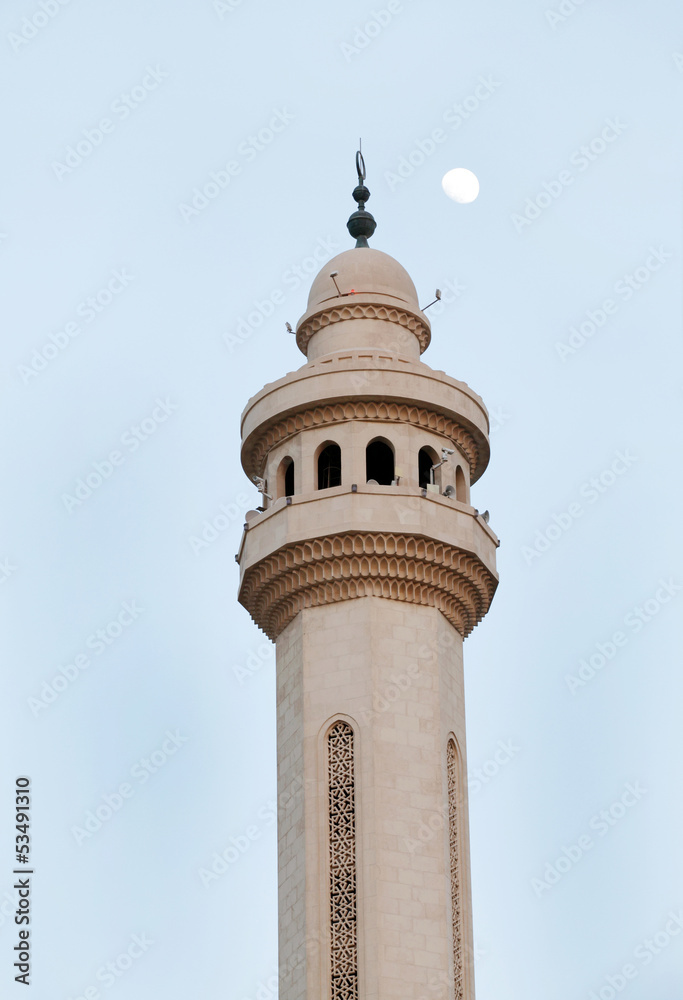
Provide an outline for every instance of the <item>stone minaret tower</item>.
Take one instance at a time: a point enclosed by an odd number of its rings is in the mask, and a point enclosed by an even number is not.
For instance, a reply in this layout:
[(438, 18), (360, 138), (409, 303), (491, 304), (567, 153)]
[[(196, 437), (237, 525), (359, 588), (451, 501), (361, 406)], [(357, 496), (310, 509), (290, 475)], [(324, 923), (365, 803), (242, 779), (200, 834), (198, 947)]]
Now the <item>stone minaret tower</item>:
[(432, 369), (419, 359), (430, 343), (430, 322), (421, 310), (411, 277), (395, 259), (367, 245), (376, 223), (366, 210), (363, 157), (357, 157), (359, 184), (353, 193), (359, 207), (347, 224), (357, 246), (333, 258), (313, 280), (306, 311), (296, 327), (296, 341), (307, 363), (252, 396), (242, 416), (242, 464), (262, 490), (264, 510), (249, 513), (238, 558), (241, 569), (239, 600), (277, 647), (277, 689), (280, 1000), (474, 1000), (462, 642), (488, 610), (496, 587), (496, 536), (470, 503), (470, 485), (483, 474), (489, 458), (488, 419), (483, 400), (464, 383)]

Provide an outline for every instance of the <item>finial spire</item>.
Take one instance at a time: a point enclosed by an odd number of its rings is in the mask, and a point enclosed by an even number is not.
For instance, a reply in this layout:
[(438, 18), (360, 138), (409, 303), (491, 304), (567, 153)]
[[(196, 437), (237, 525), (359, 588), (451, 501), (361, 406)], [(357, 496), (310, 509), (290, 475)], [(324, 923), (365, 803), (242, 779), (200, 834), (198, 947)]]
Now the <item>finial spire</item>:
[(368, 238), (372, 236), (376, 227), (376, 222), (373, 216), (365, 210), (365, 204), (371, 195), (364, 183), (366, 176), (365, 164), (360, 147), (356, 154), (356, 168), (358, 176), (358, 184), (352, 193), (353, 197), (358, 204), (358, 210), (351, 215), (347, 223), (347, 227), (351, 236), (356, 238), (356, 248), (368, 247)]

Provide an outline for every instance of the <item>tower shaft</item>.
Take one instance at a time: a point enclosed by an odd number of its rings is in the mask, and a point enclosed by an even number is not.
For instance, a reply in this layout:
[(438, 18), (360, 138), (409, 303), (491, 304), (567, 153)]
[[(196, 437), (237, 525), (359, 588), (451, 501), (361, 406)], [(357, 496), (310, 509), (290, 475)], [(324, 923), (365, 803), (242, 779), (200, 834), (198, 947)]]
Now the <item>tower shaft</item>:
[[(465, 736), (461, 637), (436, 608), (370, 597), (303, 610), (277, 640), (278, 678), (279, 901), (281, 996), (286, 999), (413, 998), (449, 995), (470, 1000), (473, 990), (466, 785)], [(354, 793), (351, 815), (347, 798), (339, 809), (334, 799), (334, 771), (348, 768), (351, 759)], [(340, 747), (334, 731), (337, 721), (351, 729), (353, 744)]]

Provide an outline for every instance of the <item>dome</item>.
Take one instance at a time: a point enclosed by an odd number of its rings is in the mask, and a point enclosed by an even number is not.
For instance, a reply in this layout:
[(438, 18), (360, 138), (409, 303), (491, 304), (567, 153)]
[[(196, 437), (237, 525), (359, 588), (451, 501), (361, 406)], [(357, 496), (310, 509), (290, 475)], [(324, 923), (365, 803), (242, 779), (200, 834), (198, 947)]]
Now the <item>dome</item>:
[(368, 349), (389, 350), (417, 360), (430, 342), (430, 323), (420, 309), (416, 289), (407, 271), (392, 257), (384, 252), (366, 247), (346, 250), (328, 261), (316, 276), (311, 287), (306, 311), (297, 324), (297, 344), (310, 362), (343, 349)]
[(334, 271), (338, 272), (336, 279), (341, 294), (353, 291), (357, 294), (371, 294), (374, 300), (387, 304), (402, 305), (419, 312), (419, 307), (416, 289), (408, 273), (393, 257), (379, 250), (368, 248), (355, 248), (343, 252), (326, 263), (314, 280), (308, 298), (307, 312), (312, 312), (332, 299), (338, 298), (339, 294), (330, 275)]

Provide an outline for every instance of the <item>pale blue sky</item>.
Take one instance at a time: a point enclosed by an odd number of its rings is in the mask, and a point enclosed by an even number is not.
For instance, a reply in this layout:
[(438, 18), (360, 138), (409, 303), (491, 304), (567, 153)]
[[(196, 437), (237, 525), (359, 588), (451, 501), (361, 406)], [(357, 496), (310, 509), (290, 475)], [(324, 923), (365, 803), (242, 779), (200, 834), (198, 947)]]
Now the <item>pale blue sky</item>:
[[(33, 998), (75, 1000), (90, 986), (117, 999), (271, 1000), (277, 949), (275, 830), (268, 805), (275, 793), (274, 662), (267, 643), (235, 599), (242, 512), (257, 500), (239, 465), (239, 416), (250, 394), (305, 361), (284, 329), (304, 312), (311, 255), (346, 249), (357, 138), (362, 136), (377, 231), (372, 243), (407, 267), (424, 302), (449, 280), (465, 290), (433, 320), (433, 342), (424, 360), (473, 386), (493, 414), (492, 462), (472, 496), (499, 536), (500, 587), (489, 615), (465, 645), (469, 769), (490, 771), (500, 741), (518, 748), (486, 783), (472, 784), (471, 827), (478, 1000), (590, 1000), (630, 963), (636, 971), (621, 995), (630, 1000), (681, 1000), (683, 933), (647, 959), (642, 947), (683, 910), (680, 786), (680, 622), (683, 593), (658, 581), (683, 585), (680, 555), (681, 304), (683, 9), (672, 1), (587, 0), (557, 23), (560, 1), (458, 3), (403, 0), (363, 49), (361, 33), (384, 4), (235, 2), (11, 0), (0, 12), (4, 184), (0, 193), (0, 266), (6, 329), (2, 378), (4, 475), (0, 599), (4, 622), (0, 900), (11, 886), (11, 794), (16, 774), (31, 774), (34, 794)], [(482, 186), (474, 205), (457, 206), (441, 192), (441, 176), (456, 165), (474, 170)], [(259, 834), (219, 880), (203, 886), (198, 871), (253, 825)], [(79, 844), (73, 829), (124, 783), (130, 790), (115, 815)], [(90, 663), (44, 710), (28, 701), (80, 654)], [(130, 947), (134, 934), (154, 942), (111, 987), (96, 974)], [(618, 631), (626, 637), (616, 653), (583, 687), (567, 680)], [(15, 929), (0, 902), (3, 996), (23, 995), (10, 976)], [(550, 888), (533, 882), (584, 835), (592, 847)], [(110, 475), (78, 505), (63, 502), (83, 477), (111, 459)], [(556, 347), (590, 317), (598, 317), (591, 337), (570, 356)], [(215, 172), (225, 186), (192, 214), (184, 209)], [(223, 516), (222, 529), (205, 549), (191, 545), (206, 519)], [(541, 553), (525, 556), (555, 519), (569, 526)], [(229, 339), (259, 311), (273, 313), (237, 346)], [(431, 154), (399, 183), (394, 177), (421, 145)], [(604, 834), (597, 815), (605, 809), (624, 814)], [(632, 609), (649, 606), (638, 629)], [(95, 636), (110, 624), (110, 646)]]

